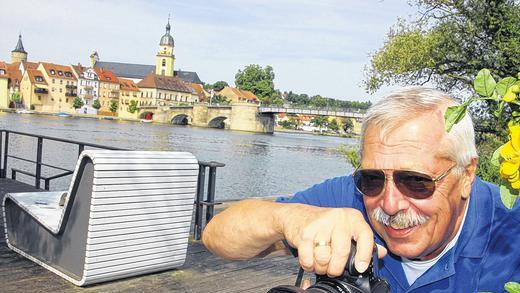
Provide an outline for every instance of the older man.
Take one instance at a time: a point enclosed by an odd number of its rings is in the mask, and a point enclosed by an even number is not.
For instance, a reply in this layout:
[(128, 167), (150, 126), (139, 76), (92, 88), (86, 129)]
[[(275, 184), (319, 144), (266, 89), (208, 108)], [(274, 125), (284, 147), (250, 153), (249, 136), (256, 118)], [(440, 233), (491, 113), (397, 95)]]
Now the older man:
[(389, 282), (393, 292), (470, 292), (485, 291), (502, 292), (506, 281), (520, 281), (520, 253), (515, 249), (519, 242), (519, 224), (520, 218), (518, 205), (512, 210), (506, 209), (501, 202), (498, 188), (475, 177), (477, 158), (472, 120), (467, 116), (447, 134), (443, 118), (447, 107), (457, 104), (449, 95), (435, 90), (422, 88), (409, 88), (394, 93), (383, 99), (371, 108), (363, 124), (361, 144), (361, 166), (352, 175), (334, 178), (297, 193), (290, 199), (280, 198), (277, 203), (254, 200), (242, 201), (215, 217), (207, 226), (203, 235), (204, 244), (214, 253), (229, 259), (246, 259), (286, 250), (283, 240), (298, 251), (299, 262), (305, 270), (337, 277), (343, 272), (350, 249), (351, 238), (359, 244), (354, 266), (361, 272), (367, 269), (375, 237), (382, 261), (380, 272)]

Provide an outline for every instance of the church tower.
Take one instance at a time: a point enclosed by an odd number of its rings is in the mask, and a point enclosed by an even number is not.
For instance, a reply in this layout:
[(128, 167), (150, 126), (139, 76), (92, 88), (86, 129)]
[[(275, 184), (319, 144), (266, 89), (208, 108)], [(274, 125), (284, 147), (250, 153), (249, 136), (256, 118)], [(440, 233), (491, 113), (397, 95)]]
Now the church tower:
[(174, 65), (175, 57), (173, 53), (174, 47), (174, 42), (173, 38), (170, 34), (170, 28), (169, 17), (168, 22), (166, 26), (166, 33), (161, 37), (160, 44), (159, 52), (156, 56), (156, 68), (155, 72), (157, 75), (170, 76), (174, 76)]
[(22, 37), (20, 33), (19, 36), (19, 38), (15, 49), (12, 51), (11, 52), (11, 62), (13, 63), (18, 62), (27, 61), (27, 56), (28, 54), (24, 49), (22, 41)]

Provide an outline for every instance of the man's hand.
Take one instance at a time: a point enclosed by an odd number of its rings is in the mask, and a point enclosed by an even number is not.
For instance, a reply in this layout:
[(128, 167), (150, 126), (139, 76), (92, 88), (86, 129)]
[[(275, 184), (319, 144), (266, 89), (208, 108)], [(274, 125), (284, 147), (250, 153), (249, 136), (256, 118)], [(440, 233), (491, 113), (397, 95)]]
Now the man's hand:
[[(342, 275), (350, 253), (351, 239), (357, 241), (357, 252), (355, 258), (355, 267), (359, 272), (363, 272), (367, 269), (372, 257), (374, 241), (373, 232), (361, 213), (357, 210), (348, 208), (319, 208), (313, 207), (309, 210), (300, 212), (308, 214), (302, 222), (302, 217), (291, 217), (291, 213), (287, 213), (283, 220), (283, 233), (290, 245), (298, 250), (299, 262), (305, 271), (313, 271), (317, 274), (326, 274), (332, 277)], [(386, 255), (386, 249), (379, 247), (379, 257)]]
[[(206, 247), (215, 254), (228, 259), (243, 260), (259, 256), (272, 255), (277, 252), (284, 252), (285, 248), (281, 241), (286, 239), (290, 245), (298, 250), (300, 263), (306, 271), (314, 271), (318, 274), (327, 274), (332, 277), (341, 275), (345, 268), (350, 252), (351, 239), (357, 240), (357, 251), (355, 259), (356, 269), (360, 272), (365, 271), (371, 259), (373, 250), (373, 234), (371, 229), (360, 212), (354, 209), (346, 208), (326, 208), (294, 203), (279, 203), (250, 199), (235, 204), (213, 218), (207, 225), (204, 231), (202, 239)], [(383, 257), (387, 252), (380, 249), (379, 256)]]

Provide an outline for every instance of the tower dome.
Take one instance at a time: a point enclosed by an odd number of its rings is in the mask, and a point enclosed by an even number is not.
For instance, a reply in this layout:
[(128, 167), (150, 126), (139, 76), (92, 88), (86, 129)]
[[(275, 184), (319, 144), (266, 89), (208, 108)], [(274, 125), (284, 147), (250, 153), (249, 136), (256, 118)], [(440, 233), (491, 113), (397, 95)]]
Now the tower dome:
[(165, 45), (174, 46), (174, 40), (172, 36), (170, 34), (170, 29), (171, 29), (169, 21), (168, 22), (166, 26), (166, 33), (162, 36), (160, 41), (160, 45)]

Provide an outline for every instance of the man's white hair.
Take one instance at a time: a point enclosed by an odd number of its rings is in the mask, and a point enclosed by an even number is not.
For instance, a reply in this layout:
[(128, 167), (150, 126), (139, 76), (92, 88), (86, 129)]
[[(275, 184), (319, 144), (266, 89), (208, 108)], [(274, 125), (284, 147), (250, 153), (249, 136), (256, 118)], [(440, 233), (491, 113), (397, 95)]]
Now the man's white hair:
[[(372, 126), (376, 127), (380, 137), (383, 138), (390, 132), (401, 126), (406, 122), (423, 114), (430, 113), (439, 109), (446, 105), (459, 105), (454, 98), (443, 92), (434, 89), (421, 87), (408, 87), (394, 92), (383, 98), (375, 104), (368, 110), (362, 125), (360, 147), (360, 154), (363, 155), (363, 150), (364, 140), (368, 127)], [(455, 162), (459, 168), (457, 173), (461, 174), (462, 169), (470, 164), (474, 158), (478, 158), (475, 142), (475, 135), (472, 121), (470, 116), (467, 113), (464, 118), (451, 129), (447, 136), (448, 146), (441, 155)]]

